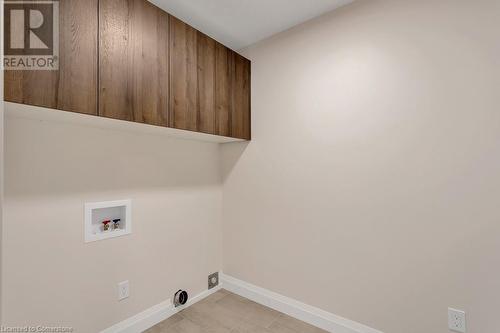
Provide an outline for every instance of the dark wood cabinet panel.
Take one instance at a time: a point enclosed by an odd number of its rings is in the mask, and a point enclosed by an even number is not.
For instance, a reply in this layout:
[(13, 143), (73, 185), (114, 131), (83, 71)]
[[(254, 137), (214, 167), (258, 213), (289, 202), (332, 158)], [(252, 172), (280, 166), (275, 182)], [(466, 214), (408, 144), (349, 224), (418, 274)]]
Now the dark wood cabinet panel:
[(216, 87), (215, 74), (216, 48), (216, 42), (211, 38), (199, 32), (198, 33), (197, 41), (198, 45), (197, 53), (198, 73), (198, 85), (197, 89), (198, 93), (198, 131), (211, 134), (216, 134), (215, 125), (216, 116), (215, 99), (215, 91)]
[(170, 126), (175, 128), (194, 131), (198, 131), (198, 74), (197, 63), (198, 59), (197, 48), (197, 31), (193, 28), (181, 21), (171, 16), (170, 19), (170, 115)]
[(216, 70), (215, 68), (216, 85), (215, 102), (216, 122), (215, 126), (217, 135), (226, 136), (231, 136), (231, 120), (232, 98), (232, 78), (234, 59), (234, 52), (221, 44), (217, 42), (216, 47)]
[(6, 101), (89, 114), (97, 114), (97, 50), (98, 0), (65, 0), (59, 2), (59, 70), (55, 71), (35, 70), (15, 71), (9, 70), (4, 72), (4, 93)]
[(169, 66), (169, 15), (145, 0), (100, 0), (100, 39), (99, 60), (100, 86), (99, 115), (107, 117), (156, 125), (168, 126), (168, 116), (169, 84), (168, 80)]
[(232, 83), (232, 100), (233, 104), (232, 108), (231, 119), (232, 128), (231, 135), (232, 137), (250, 140), (251, 138), (251, 115), (250, 111), (251, 107), (250, 85), (251, 69), (251, 65), (250, 61), (238, 54), (234, 54), (234, 59)]

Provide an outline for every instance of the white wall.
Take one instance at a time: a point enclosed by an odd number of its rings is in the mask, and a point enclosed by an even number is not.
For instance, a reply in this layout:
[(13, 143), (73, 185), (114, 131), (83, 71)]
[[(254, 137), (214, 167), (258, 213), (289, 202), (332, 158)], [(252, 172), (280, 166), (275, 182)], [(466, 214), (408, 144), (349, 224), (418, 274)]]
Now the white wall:
[[(3, 209), (4, 173), (4, 74), (2, 65), (0, 63), (0, 326), (2, 323), (2, 309), (1, 300), (3, 295), (2, 290), (2, 268), (3, 246), (3, 235), (2, 231), (3, 225)], [(4, 36), (3, 29), (3, 24), (0, 24), (0, 60), (3, 64), (3, 57), (4, 51), (3, 47), (4, 43), (3, 36)], [(3, 10), (3, 2), (0, 6), (0, 17), (3, 18), (4, 17)]]
[[(3, 93), (4, 89), (3, 82), (3, 70), (0, 70), (0, 301), (3, 295), (2, 290), (3, 254), (3, 215), (4, 183), (4, 106)], [(2, 322), (2, 311), (1, 300), (0, 303), (0, 325)], [(0, 12), (0, 17), (3, 17), (3, 13)]]
[(224, 146), (224, 269), (225, 273), (389, 333), (447, 333), (447, 307), (451, 306), (468, 311), (469, 333), (498, 333), (496, 321), (500, 307), (500, 269), (498, 263), (500, 248), (500, 42), (500, 2), (496, 0), (414, 0), (358, 0), (353, 4), (249, 48), (246, 52), (253, 62), (252, 72), (253, 140), (246, 148), (233, 144)]
[(2, 309), (1, 300), (3, 296), (2, 288), (3, 264), (3, 205), (4, 193), (3, 195), (4, 187), (4, 124), (4, 113), (3, 90), (3, 72), (4, 71), (0, 70), (1, 74), (0, 75), (0, 325), (2, 322)]
[[(4, 326), (51, 325), (73, 326), (77, 332), (88, 333), (97, 332), (170, 298), (178, 288), (186, 288), (193, 296), (207, 289), (207, 275), (221, 269), (221, 205), (222, 195), (219, 159), (219, 145), (212, 143), (176, 140), (165, 137), (48, 121), (42, 121), (8, 116), (6, 120), (5, 211), (3, 248), (3, 293), (2, 297)], [(132, 198), (133, 232), (131, 236), (84, 244), (84, 202)], [(131, 298), (122, 302), (117, 302), (117, 283), (130, 280)], [(8, 108), (17, 108), (15, 104), (8, 104)]]

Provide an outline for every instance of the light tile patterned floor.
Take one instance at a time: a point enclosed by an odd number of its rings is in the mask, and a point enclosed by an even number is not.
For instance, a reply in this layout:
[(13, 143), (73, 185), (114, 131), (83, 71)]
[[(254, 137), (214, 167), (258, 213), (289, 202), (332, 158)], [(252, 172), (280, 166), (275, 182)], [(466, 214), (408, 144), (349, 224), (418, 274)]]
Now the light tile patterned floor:
[(276, 311), (224, 290), (221, 290), (184, 310), (146, 331), (146, 333), (320, 333), (327, 332), (312, 326)]

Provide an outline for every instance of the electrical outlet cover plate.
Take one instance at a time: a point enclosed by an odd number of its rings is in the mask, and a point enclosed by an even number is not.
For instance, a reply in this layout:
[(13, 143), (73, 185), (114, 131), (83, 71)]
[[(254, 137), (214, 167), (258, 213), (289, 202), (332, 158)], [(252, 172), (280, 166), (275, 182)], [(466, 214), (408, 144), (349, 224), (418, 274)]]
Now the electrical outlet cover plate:
[(452, 331), (462, 333), (466, 333), (466, 313), (463, 311), (450, 308), (448, 310), (448, 315), (449, 329)]
[(218, 273), (214, 273), (210, 275), (209, 274), (208, 281), (208, 288), (209, 290), (215, 288), (219, 283), (219, 273), (217, 272)]
[(130, 296), (129, 291), (129, 281), (125, 281), (118, 284), (118, 300), (120, 301), (125, 299), (129, 297)]

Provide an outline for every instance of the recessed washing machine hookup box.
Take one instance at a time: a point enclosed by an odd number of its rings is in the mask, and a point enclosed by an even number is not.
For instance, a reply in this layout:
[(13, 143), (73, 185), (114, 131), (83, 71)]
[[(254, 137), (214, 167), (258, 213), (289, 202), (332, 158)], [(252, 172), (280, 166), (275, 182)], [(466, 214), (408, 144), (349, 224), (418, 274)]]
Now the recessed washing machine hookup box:
[(131, 216), (131, 200), (120, 200), (118, 201), (96, 202), (85, 204), (85, 242), (92, 242), (131, 234), (132, 221)]

